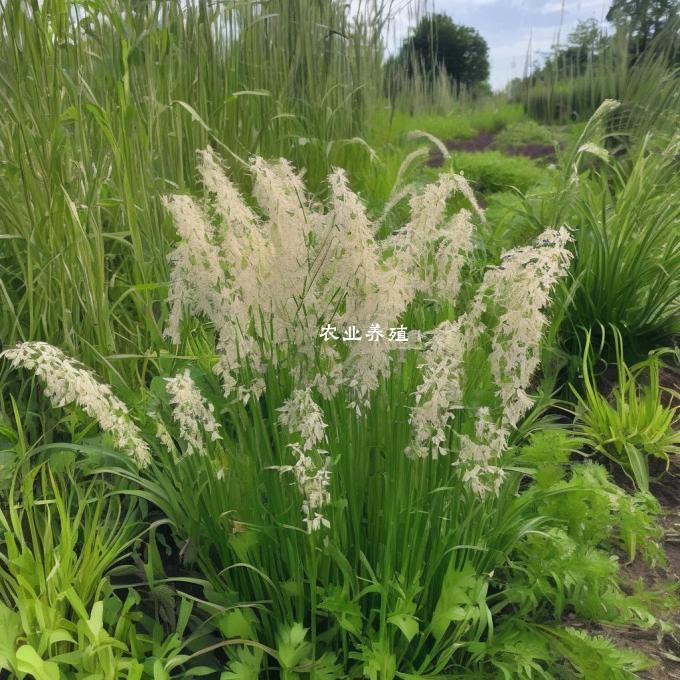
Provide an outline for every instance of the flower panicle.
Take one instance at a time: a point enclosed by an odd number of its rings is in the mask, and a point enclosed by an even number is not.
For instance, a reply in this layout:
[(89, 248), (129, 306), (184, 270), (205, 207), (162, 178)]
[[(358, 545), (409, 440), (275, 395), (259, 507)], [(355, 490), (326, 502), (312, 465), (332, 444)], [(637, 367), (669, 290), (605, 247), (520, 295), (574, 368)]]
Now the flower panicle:
[(289, 445), (296, 458), (296, 462), (292, 465), (277, 467), (281, 474), (288, 472), (293, 473), (298, 488), (303, 498), (301, 509), (305, 525), (308, 533), (330, 526), (330, 521), (324, 516), (322, 509), (331, 502), (330, 485), (331, 477), (330, 460), (326, 452), (318, 446), (324, 441), (326, 424), (321, 410), (312, 397), (311, 388), (296, 390), (279, 410), (279, 421), (291, 434), (298, 435), (301, 441), (294, 442)]
[(45, 394), (54, 407), (59, 408), (74, 404), (81, 408), (86, 414), (96, 420), (102, 430), (110, 435), (117, 449), (129, 455), (140, 468), (149, 464), (151, 458), (148, 444), (143, 439), (140, 431), (130, 416), (126, 405), (114, 394), (109, 386), (98, 381), (92, 372), (65, 354), (59, 349), (45, 342), (24, 342), (1, 353), (0, 356), (10, 361), (13, 368), (23, 368), (34, 373), (43, 382)]
[(545, 230), (531, 246), (514, 249), (503, 254), (500, 266), (487, 270), (482, 287), (501, 311), (493, 333), (490, 363), (492, 372), (504, 410), (505, 421), (513, 427), (530, 407), (532, 402), (526, 391), (540, 362), (540, 343), (547, 321), (544, 311), (549, 304), (552, 292), (558, 280), (566, 274), (572, 255), (568, 248), (571, 237), (567, 229), (563, 227), (557, 230), (551, 229)]
[(190, 372), (187, 368), (184, 372), (166, 380), (166, 387), (172, 407), (172, 416), (179, 428), (180, 436), (187, 444), (186, 454), (191, 455), (195, 453), (201, 455), (205, 454), (204, 436), (211, 441), (220, 440), (219, 427), (214, 415), (214, 406), (205, 399), (191, 377)]

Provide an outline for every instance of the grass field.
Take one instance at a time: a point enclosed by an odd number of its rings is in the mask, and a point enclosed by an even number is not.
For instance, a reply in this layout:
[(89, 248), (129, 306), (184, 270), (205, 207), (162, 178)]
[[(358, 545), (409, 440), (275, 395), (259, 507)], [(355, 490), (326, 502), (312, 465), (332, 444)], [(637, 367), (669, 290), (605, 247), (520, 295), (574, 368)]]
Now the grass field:
[[(680, 266), (679, 75), (663, 51), (615, 72), (603, 69), (572, 77), (558, 71), (524, 83), (520, 94), (459, 94), (444, 75), (430, 85), (418, 71), (391, 93), (384, 63), (390, 4), (367, 1), (351, 12), (342, 3), (277, 0), (261, 3), (6, 0), (0, 4), (0, 596), (0, 677), (21, 680), (271, 679), (660, 678), (680, 677), (678, 526)], [(584, 115), (561, 115), (567, 104)]]

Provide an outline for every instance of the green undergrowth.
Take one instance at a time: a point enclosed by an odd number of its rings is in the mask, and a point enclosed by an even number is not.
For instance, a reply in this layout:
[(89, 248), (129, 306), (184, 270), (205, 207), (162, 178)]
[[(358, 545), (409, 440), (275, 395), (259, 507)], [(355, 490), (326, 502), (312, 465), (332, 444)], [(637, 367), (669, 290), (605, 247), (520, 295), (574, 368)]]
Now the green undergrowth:
[(524, 120), (510, 125), (506, 127), (498, 133), (494, 141), (495, 147), (501, 150), (505, 150), (509, 147), (526, 145), (527, 144), (539, 144), (549, 146), (553, 145), (557, 147), (564, 141), (564, 132), (557, 128), (543, 126), (532, 120)]
[(543, 180), (551, 171), (542, 167), (534, 160), (520, 156), (510, 157), (498, 151), (472, 152), (458, 152), (454, 151), (449, 162), (445, 166), (445, 168), (461, 173), (472, 183), (476, 191), (486, 195), (504, 191), (514, 188), (524, 193)]
[(458, 139), (467, 139), (475, 137), (480, 132), (496, 133), (510, 125), (527, 119), (520, 106), (506, 103), (500, 98), (488, 102), (452, 110), (448, 115), (432, 115), (422, 114), (411, 116), (403, 112), (386, 110), (379, 112), (374, 119), (369, 137), (369, 143), (379, 146), (386, 142), (397, 142), (405, 137), (411, 130), (422, 130), (444, 141)]

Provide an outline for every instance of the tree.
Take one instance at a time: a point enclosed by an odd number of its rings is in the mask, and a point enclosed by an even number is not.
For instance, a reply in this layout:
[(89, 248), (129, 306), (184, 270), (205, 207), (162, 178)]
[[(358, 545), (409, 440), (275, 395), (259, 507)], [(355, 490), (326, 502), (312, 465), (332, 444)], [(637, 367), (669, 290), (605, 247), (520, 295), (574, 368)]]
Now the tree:
[(568, 37), (566, 46), (554, 45), (551, 53), (546, 58), (543, 65), (535, 69), (535, 74), (557, 72), (563, 69), (569, 69), (581, 75), (586, 67), (595, 65), (610, 45), (610, 40), (595, 19), (589, 19), (583, 21), (579, 21)]
[(426, 72), (431, 76), (443, 66), (459, 91), (462, 86), (471, 87), (481, 84), (489, 78), (488, 44), (474, 28), (455, 24), (446, 14), (431, 14), (423, 18), (416, 27), (413, 35), (405, 41), (400, 54), (403, 60), (414, 56), (420, 60)]
[(633, 53), (638, 56), (645, 51), (651, 42), (670, 22), (678, 19), (678, 0), (614, 0), (606, 16), (607, 20), (628, 31), (631, 39), (631, 45)]

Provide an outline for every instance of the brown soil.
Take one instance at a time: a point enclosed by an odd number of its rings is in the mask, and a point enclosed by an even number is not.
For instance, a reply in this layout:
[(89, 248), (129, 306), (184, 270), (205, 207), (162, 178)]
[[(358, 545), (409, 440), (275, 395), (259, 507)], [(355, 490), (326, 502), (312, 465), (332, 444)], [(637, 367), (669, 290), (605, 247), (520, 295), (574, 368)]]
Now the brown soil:
[(487, 150), (494, 144), (496, 136), (495, 134), (484, 132), (480, 132), (476, 137), (468, 139), (463, 139), (449, 140), (445, 141), (446, 148), (451, 151), (460, 151), (477, 152)]
[(554, 162), (557, 160), (554, 146), (544, 144), (532, 143), (528, 144), (508, 147), (504, 152), (508, 155), (513, 156), (524, 156), (536, 160), (542, 159), (547, 161)]
[[(481, 131), (475, 138), (465, 139), (446, 140), (444, 144), (449, 151), (481, 152), (494, 148), (496, 134)], [(556, 161), (555, 149), (553, 145), (532, 143), (521, 145), (511, 146), (504, 150), (504, 153), (510, 156), (524, 156), (536, 160)], [(441, 152), (434, 149), (426, 164), (431, 167), (441, 167), (445, 161)]]

